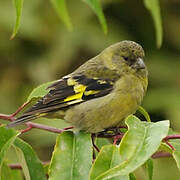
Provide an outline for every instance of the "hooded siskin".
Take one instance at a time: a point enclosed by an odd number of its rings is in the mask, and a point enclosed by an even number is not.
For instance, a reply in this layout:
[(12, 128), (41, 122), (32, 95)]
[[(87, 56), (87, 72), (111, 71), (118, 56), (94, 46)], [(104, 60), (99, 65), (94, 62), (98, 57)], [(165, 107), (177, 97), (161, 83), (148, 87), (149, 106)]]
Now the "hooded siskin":
[(118, 126), (128, 115), (135, 113), (143, 98), (147, 89), (148, 81), (147, 77), (148, 73), (143, 60), (144, 56), (144, 50), (140, 45), (132, 41), (122, 41), (107, 48), (95, 57), (89, 60), (72, 73), (53, 83), (49, 88), (49, 93), (40, 100), (15, 121), (9, 124), (8, 126), (12, 126), (35, 119), (39, 117), (55, 117), (63, 119), (79, 130), (84, 130), (91, 133), (96, 133), (102, 131), (107, 128)]

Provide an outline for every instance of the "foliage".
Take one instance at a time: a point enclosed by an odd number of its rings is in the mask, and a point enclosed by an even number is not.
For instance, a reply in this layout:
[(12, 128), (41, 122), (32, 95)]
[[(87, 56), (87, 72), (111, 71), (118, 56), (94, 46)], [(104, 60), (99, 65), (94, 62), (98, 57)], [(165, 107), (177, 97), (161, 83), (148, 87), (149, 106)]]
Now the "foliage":
[[(142, 121), (135, 116), (132, 115), (126, 118), (125, 122), (128, 128), (122, 138), (119, 146), (106, 143), (103, 145), (94, 162), (93, 161), (93, 146), (91, 138), (91, 135), (85, 132), (78, 132), (67, 131), (59, 134), (56, 139), (56, 143), (54, 149), (49, 165), (43, 169), (43, 166), (36, 154), (33, 150), (30, 145), (26, 143), (17, 137), (20, 133), (12, 129), (8, 129), (2, 125), (0, 128), (0, 134), (1, 138), (0, 142), (1, 146), (0, 157), (1, 163), (2, 178), (4, 177), (4, 173), (7, 173), (7, 177), (16, 176), (8, 166), (4, 160), (8, 151), (11, 147), (14, 148), (23, 171), (25, 179), (30, 180), (41, 179), (46, 179), (46, 172), (51, 180), (62, 179), (66, 180), (75, 179), (103, 180), (101, 179), (124, 180), (135, 179), (134, 171), (145, 163), (148, 173), (149, 180), (152, 180), (153, 174), (153, 161), (150, 159), (153, 154), (156, 153), (161, 146), (161, 142), (167, 137), (169, 129), (169, 121), (162, 121), (154, 123), (150, 122), (150, 118), (147, 112), (140, 106), (140, 111), (149, 122)], [(28, 100), (29, 101), (42, 97), (47, 93), (45, 89), (53, 82), (49, 82), (41, 85), (33, 90), (33, 92), (29, 95)], [(176, 150), (169, 150), (169, 148), (164, 148), (165, 151), (172, 153), (178, 167), (180, 166), (180, 152), (179, 154), (180, 145), (177, 141), (175, 145)], [(8, 171), (4, 168), (9, 168)], [(22, 177), (18, 178), (22, 180)]]
[[(173, 12), (173, 7), (177, 8), (176, 4), (164, 1), (162, 10), (165, 8), (163, 15), (165, 30), (165, 44), (161, 51), (154, 50), (152, 41), (153, 37), (152, 26), (146, 14), (141, 13), (144, 7), (140, 7), (131, 1), (117, 3), (116, 1), (83, 0), (93, 11), (97, 16), (104, 32), (107, 33), (107, 24), (103, 12), (107, 12), (108, 33), (105, 37), (93, 21), (94, 16), (87, 7), (77, 1), (70, 1), (68, 5), (66, 0), (51, 0), (52, 5), (63, 22), (69, 30), (74, 30), (70, 33), (67, 32), (55, 17), (48, 3), (43, 0), (26, 1), (23, 5), (24, 0), (14, 0), (16, 15), (16, 20), (11, 38), (15, 37), (19, 29), (21, 20), (21, 27), (17, 38), (13, 41), (7, 41), (11, 27), (9, 27), (13, 16), (12, 9), (9, 9), (8, 1), (1, 1), (1, 17), (0, 19), (1, 31), (0, 37), (3, 43), (0, 44), (1, 70), (1, 74), (0, 81), (1, 85), (0, 94), (0, 105), (1, 111), (12, 111), (23, 101), (26, 95), (34, 85), (60, 77), (66, 73), (71, 71), (70, 66), (74, 68), (82, 63), (79, 59), (84, 59), (95, 54), (108, 45), (123, 39), (134, 39), (141, 42), (146, 49), (149, 69), (150, 73), (150, 87), (144, 102), (145, 107), (152, 113), (151, 119), (154, 121), (168, 118), (171, 119), (171, 126), (180, 130), (179, 119), (179, 109), (180, 105), (179, 92), (179, 55), (176, 51), (180, 49), (180, 44), (177, 34), (179, 27), (178, 13)], [(175, 150), (170, 149), (162, 140), (167, 134), (167, 121), (163, 121), (159, 123), (150, 122), (149, 115), (140, 107), (139, 111), (143, 114), (149, 123), (145, 122), (141, 122), (133, 116), (127, 117), (126, 122), (129, 127), (119, 146), (114, 145), (102, 138), (97, 139), (98, 147), (102, 147), (96, 158), (95, 162), (92, 163), (92, 143), (89, 135), (82, 132), (78, 134), (71, 132), (65, 132), (57, 136), (40, 130), (33, 130), (26, 134), (20, 136), (28, 142), (23, 141), (19, 138), (20, 132), (0, 126), (0, 161), (1, 166), (0, 179), (23, 179), (19, 169), (23, 167), (22, 171), (26, 179), (44, 179), (47, 173), (51, 179), (58, 179), (60, 173), (60, 177), (66, 177), (74, 179), (80, 174), (85, 178), (88, 176), (92, 179), (105, 179), (109, 177), (113, 180), (133, 180), (138, 179), (138, 171), (140, 167), (146, 171), (147, 177), (150, 180), (154, 178), (154, 173), (159, 174), (161, 167), (157, 159), (151, 159), (153, 153), (157, 154), (163, 150), (163, 152), (171, 153), (173, 158), (169, 158), (162, 162), (163, 166), (167, 163), (168, 171), (163, 169), (164, 177), (167, 173), (171, 175), (171, 159), (174, 159), (180, 170), (180, 146), (179, 139), (173, 139), (169, 141), (175, 148)], [(156, 32), (156, 45), (160, 48), (162, 41), (162, 25), (160, 12), (159, 1), (153, 0), (144, 0), (139, 3), (143, 3), (152, 16)], [(36, 88), (27, 99), (28, 101), (36, 100), (47, 92), (45, 88), (50, 84), (48, 83)], [(54, 145), (54, 138), (56, 138), (56, 144), (53, 150), (53, 155), (49, 157), (50, 163), (43, 164), (39, 159), (47, 160), (44, 154), (47, 154), (47, 147)], [(56, 120), (46, 120), (42, 119), (44, 123), (62, 128), (66, 125)], [(145, 143), (147, 139), (152, 141), (149, 145)], [(147, 135), (147, 130), (154, 132)], [(64, 148), (64, 144), (72, 148)], [(158, 167), (158, 173), (155, 172), (156, 167)], [(172, 130), (169, 134), (175, 134)], [(132, 148), (139, 150), (134, 152)], [(69, 171), (63, 171), (66, 167)], [(127, 158), (128, 162), (122, 161)], [(131, 118), (134, 122), (129, 122)], [(114, 12), (111, 12), (111, 7)], [(77, 162), (79, 160), (83, 163)]]
[[(144, 0), (144, 4), (148, 10), (149, 10), (152, 15), (154, 22), (156, 31), (156, 35), (157, 41), (156, 39), (157, 45), (157, 47), (160, 47), (162, 43), (162, 26), (160, 13), (160, 9), (159, 5), (158, 0), (154, 0), (152, 1), (148, 0)], [(59, 16), (62, 20), (69, 30), (72, 30), (72, 24), (69, 17), (66, 5), (66, 1), (64, 0), (51, 0), (52, 4), (54, 7)], [(90, 6), (97, 16), (99, 20), (105, 34), (107, 33), (107, 25), (99, 0), (82, 0)], [(11, 38), (15, 38), (14, 37), (16, 34), (20, 25), (20, 19), (22, 12), (22, 8), (23, 0), (15, 0), (16, 14), (16, 21), (13, 33)]]
[[(153, 175), (153, 162), (150, 158), (158, 149), (161, 145), (162, 140), (168, 135), (169, 125), (169, 120), (154, 123), (141, 121), (135, 116), (131, 115), (125, 119), (128, 128), (121, 141), (119, 146), (110, 144), (102, 146), (94, 162), (92, 158), (93, 150), (91, 135), (84, 132), (75, 133), (71, 131), (64, 132), (58, 135), (51, 160), (47, 170), (43, 169), (42, 164), (30, 145), (26, 143), (17, 137), (19, 133), (12, 129), (8, 129), (2, 125), (0, 128), (0, 136), (2, 137), (0, 140), (1, 147), (0, 151), (1, 165), (1, 178), (5, 177), (5, 172), (7, 177), (16, 177), (17, 175), (8, 166), (5, 160), (7, 156), (6, 154), (11, 147), (14, 148), (23, 171), (26, 180), (46, 179), (45, 171), (49, 175), (49, 179), (54, 180), (62, 179), (66, 180), (73, 179), (82, 179), (97, 180), (108, 179), (119, 180), (132, 179), (136, 177), (132, 173), (146, 162), (149, 180), (151, 180)], [(175, 146), (177, 150), (171, 151), (172, 154), (179, 168), (180, 165), (180, 155), (179, 151), (180, 147), (180, 143), (176, 143)], [(18, 179), (22, 179), (22, 177), (18, 177)]]

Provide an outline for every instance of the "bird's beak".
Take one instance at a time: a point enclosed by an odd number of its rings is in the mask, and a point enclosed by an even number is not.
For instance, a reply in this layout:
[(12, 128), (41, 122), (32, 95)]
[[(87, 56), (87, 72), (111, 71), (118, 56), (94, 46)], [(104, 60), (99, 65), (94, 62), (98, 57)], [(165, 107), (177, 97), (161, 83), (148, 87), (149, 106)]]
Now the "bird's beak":
[(133, 68), (138, 69), (145, 69), (146, 67), (144, 62), (142, 58), (137, 58), (137, 61), (134, 63)]

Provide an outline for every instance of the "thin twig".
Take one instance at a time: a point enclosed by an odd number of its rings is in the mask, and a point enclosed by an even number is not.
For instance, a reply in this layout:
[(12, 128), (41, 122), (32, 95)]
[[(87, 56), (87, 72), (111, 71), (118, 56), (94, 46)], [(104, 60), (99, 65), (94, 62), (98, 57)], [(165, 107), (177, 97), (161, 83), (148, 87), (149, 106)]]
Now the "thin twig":
[[(22, 169), (22, 166), (21, 165), (17, 163), (18, 164), (9, 164), (8, 166), (12, 169)], [(44, 165), (51, 163), (49, 162), (51, 161), (46, 161), (41, 163)]]
[(41, 129), (44, 130), (55, 133), (61, 133), (69, 129), (70, 129), (74, 128), (72, 127), (73, 126), (62, 129), (57, 128), (41, 124), (29, 122), (27, 124), (26, 122), (27, 128), (21, 131), (21, 135), (22, 134), (29, 131), (33, 128)]
[(167, 142), (171, 139), (180, 139), (180, 134), (175, 134), (173, 135), (169, 135), (164, 138), (163, 141), (164, 142), (173, 150), (176, 150), (170, 142)]
[(12, 169), (22, 169), (22, 166), (19, 164), (9, 164), (9, 167)]
[(157, 152), (151, 156), (154, 160), (155, 159), (165, 157), (172, 157), (172, 155), (170, 153), (166, 152)]
[(29, 102), (26, 102), (17, 109), (11, 116), (14, 117), (20, 112), (21, 112), (24, 107), (28, 105), (31, 101), (27, 101)]
[(176, 150), (172, 144), (167, 141), (169, 140), (163, 140), (163, 142), (165, 142), (172, 150)]
[(1, 114), (0, 115), (0, 119), (5, 120), (12, 121), (12, 116), (11, 115)]
[(21, 110), (31, 102), (29, 101), (30, 102), (26, 102), (21, 106), (13, 113), (9, 115), (5, 114), (0, 114), (0, 119), (11, 121), (15, 121), (16, 120), (15, 116), (20, 112), (23, 111)]
[(169, 135), (167, 136), (162, 140), (166, 141), (172, 139), (180, 139), (180, 134), (175, 134), (173, 135)]

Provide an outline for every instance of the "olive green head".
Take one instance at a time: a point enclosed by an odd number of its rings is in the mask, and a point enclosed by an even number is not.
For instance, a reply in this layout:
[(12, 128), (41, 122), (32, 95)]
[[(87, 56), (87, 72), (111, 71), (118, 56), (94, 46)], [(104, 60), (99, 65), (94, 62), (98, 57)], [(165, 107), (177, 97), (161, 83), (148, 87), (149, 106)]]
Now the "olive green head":
[[(144, 52), (143, 48), (139, 44), (132, 41), (125, 40), (115, 44), (105, 49), (102, 53), (106, 60), (105, 64), (107, 64), (107, 66), (112, 66), (110, 67), (115, 68), (123, 71), (124, 69), (127, 73), (128, 70), (138, 72), (143, 71), (147, 68), (146, 67), (143, 60), (144, 56)], [(110, 58), (105, 58), (107, 57), (109, 57)]]

